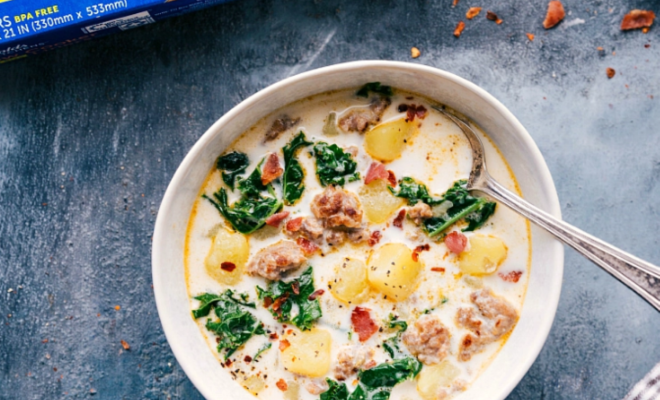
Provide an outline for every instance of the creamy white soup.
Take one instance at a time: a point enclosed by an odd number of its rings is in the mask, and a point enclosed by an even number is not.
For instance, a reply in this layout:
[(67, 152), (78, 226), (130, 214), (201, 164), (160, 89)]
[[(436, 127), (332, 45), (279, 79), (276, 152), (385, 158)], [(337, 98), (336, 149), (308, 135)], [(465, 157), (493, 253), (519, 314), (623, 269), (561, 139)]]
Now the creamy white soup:
[[(471, 166), (471, 148), (458, 127), (433, 108), (440, 105), (429, 99), (372, 82), (361, 88), (320, 94), (288, 105), (266, 117), (236, 139), (226, 150), (219, 149), (218, 160), (205, 182), (191, 213), (186, 239), (185, 266), (192, 316), (224, 370), (240, 385), (260, 399), (419, 399), (430, 400), (450, 398), (467, 389), (486, 368), (514, 329), (522, 307), (529, 274), (531, 249), (529, 223), (508, 209), (464, 188)], [(520, 194), (516, 180), (500, 152), (481, 131), (491, 174), (509, 189)]]

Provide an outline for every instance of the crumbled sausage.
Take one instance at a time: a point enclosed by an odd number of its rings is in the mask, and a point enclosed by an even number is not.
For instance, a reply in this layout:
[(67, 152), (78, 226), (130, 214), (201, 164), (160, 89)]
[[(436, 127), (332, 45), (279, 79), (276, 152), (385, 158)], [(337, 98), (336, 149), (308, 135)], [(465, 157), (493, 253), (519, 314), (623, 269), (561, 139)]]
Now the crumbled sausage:
[(327, 229), (324, 234), (325, 241), (332, 246), (337, 246), (341, 244), (346, 240), (347, 236), (346, 232), (332, 229)]
[(306, 257), (301, 248), (293, 242), (289, 241), (281, 241), (262, 249), (255, 255), (248, 265), (247, 270), (250, 275), (258, 275), (270, 280), (280, 280), (285, 273), (298, 268), (306, 261)]
[(300, 228), (300, 232), (309, 239), (313, 240), (317, 239), (323, 235), (324, 231), (322, 226), (320, 222), (316, 218), (310, 217), (305, 217), (302, 222)]
[(371, 238), (371, 230), (364, 228), (360, 228), (356, 229), (352, 229), (347, 232), (348, 239), (353, 243), (358, 244), (367, 241)]
[(266, 132), (265, 137), (265, 141), (269, 141), (274, 140), (282, 133), (291, 128), (297, 125), (301, 120), (301, 118), (291, 119), (288, 115), (283, 115), (283, 116), (275, 120), (272, 125), (270, 129)]
[(386, 97), (376, 97), (371, 100), (370, 106), (351, 110), (344, 116), (339, 119), (338, 124), (339, 128), (345, 132), (349, 132), (353, 131), (361, 133), (365, 132), (369, 126), (377, 124), (380, 120), (384, 112), (391, 103), (390, 99)]
[(326, 391), (329, 389), (327, 382), (324, 380), (315, 379), (308, 381), (305, 385), (305, 389), (311, 394), (317, 396)]
[(432, 217), (433, 213), (430, 206), (427, 204), (422, 202), (418, 202), (418, 203), (408, 209), (408, 215), (416, 224), (420, 224), (423, 220)]
[(363, 212), (362, 211), (358, 197), (353, 193), (330, 186), (321, 193), (315, 196), (311, 205), (311, 211), (317, 218), (323, 221), (326, 228), (340, 227), (341, 226), (349, 228), (357, 228), (361, 226)]
[(334, 375), (337, 380), (342, 381), (347, 379), (354, 374), (355, 374), (373, 358), (374, 354), (374, 349), (348, 345), (340, 350), (337, 356), (337, 362), (334, 368)]
[(424, 315), (415, 322), (413, 327), (409, 328), (407, 332), (403, 334), (403, 341), (409, 350), (413, 355), (417, 356), (420, 361), (428, 365), (437, 364), (445, 358), (448, 352), (450, 343), (450, 334), (446, 327), (442, 324), (439, 317), (431, 315)]

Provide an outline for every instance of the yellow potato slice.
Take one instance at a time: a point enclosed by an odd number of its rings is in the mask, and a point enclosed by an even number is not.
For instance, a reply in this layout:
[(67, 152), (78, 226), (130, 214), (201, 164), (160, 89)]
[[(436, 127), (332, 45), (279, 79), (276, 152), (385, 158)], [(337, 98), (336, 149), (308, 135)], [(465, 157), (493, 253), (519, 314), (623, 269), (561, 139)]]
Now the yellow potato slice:
[(290, 344), (288, 347), (281, 352), (281, 360), (285, 368), (290, 372), (314, 378), (324, 376), (330, 370), (332, 340), (331, 335), (328, 331), (321, 329), (313, 329), (309, 331), (297, 331), (284, 337)]
[(417, 391), (424, 400), (437, 400), (439, 397), (439, 391), (445, 387), (449, 387), (452, 383), (460, 374), (460, 370), (450, 362), (444, 359), (441, 363), (430, 366), (424, 366), (418, 377), (417, 384)]
[(486, 275), (494, 273), (507, 256), (507, 247), (501, 239), (493, 236), (478, 235), (474, 235), (469, 238), (469, 250), (460, 254), (459, 259), (459, 268), (465, 273), (477, 276)]
[(369, 155), (378, 160), (386, 162), (392, 161), (400, 157), (407, 144), (407, 140), (411, 138), (416, 129), (416, 124), (412, 122), (407, 122), (405, 118), (378, 125), (374, 128), (365, 134), (364, 145), (365, 149)]
[(373, 252), (368, 261), (368, 277), (369, 283), (375, 290), (386, 295), (389, 300), (396, 301), (402, 301), (409, 297), (415, 290), (417, 286), (418, 277), (423, 267), (421, 263), (412, 259), (412, 251), (406, 245), (399, 243), (388, 243)]
[(336, 277), (332, 283), (330, 290), (334, 297), (345, 303), (356, 304), (361, 303), (368, 294), (369, 286), (367, 279), (367, 268), (363, 261), (354, 259), (346, 259), (341, 265), (335, 269)]
[[(249, 245), (247, 239), (243, 234), (236, 232), (231, 232), (224, 228), (220, 228), (215, 236), (210, 250), (205, 260), (205, 266), (207, 274), (220, 283), (227, 285), (233, 285), (239, 282), (242, 277), (249, 255)], [(234, 271), (222, 270), (222, 263), (226, 262), (235, 264)]]
[(388, 182), (381, 179), (377, 179), (362, 187), (359, 192), (360, 201), (363, 207), (366, 216), (372, 223), (382, 223), (388, 220), (392, 214), (404, 205), (405, 199), (394, 196), (387, 188)]

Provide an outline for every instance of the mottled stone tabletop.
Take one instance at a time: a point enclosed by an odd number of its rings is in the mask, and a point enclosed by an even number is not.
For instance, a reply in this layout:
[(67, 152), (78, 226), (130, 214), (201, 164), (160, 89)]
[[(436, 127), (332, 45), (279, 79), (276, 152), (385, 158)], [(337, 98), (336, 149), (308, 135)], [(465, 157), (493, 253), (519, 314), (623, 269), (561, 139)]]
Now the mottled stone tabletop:
[[(620, 19), (631, 8), (660, 10), (654, 0), (565, 0), (567, 18), (553, 30), (542, 29), (546, 0), (463, 0), (453, 9), (450, 0), (383, 1), (297, 0), (275, 1), (240, 0), (130, 31), (0, 66), (0, 399), (75, 399), (91, 397), (106, 399), (201, 399), (171, 353), (158, 319), (151, 284), (150, 247), (154, 223), (165, 188), (185, 154), (208, 127), (242, 99), (287, 76), (334, 63), (363, 59), (403, 60), (442, 68), (475, 82), (503, 102), (527, 128), (543, 153), (556, 183), (564, 219), (651, 262), (660, 263), (660, 117), (659, 28), (624, 33), (619, 30)], [(509, 399), (619, 399), (660, 360), (660, 315), (630, 290), (573, 251), (568, 249), (562, 294), (556, 319), (544, 350)], [(451, 33), (470, 5), (492, 10), (504, 20), (500, 26), (481, 15), (469, 22), (459, 40)], [(409, 56), (412, 45), (422, 50), (419, 59)], [(605, 75), (607, 66), (617, 70), (612, 80)], [(131, 346), (124, 351), (121, 339)]]

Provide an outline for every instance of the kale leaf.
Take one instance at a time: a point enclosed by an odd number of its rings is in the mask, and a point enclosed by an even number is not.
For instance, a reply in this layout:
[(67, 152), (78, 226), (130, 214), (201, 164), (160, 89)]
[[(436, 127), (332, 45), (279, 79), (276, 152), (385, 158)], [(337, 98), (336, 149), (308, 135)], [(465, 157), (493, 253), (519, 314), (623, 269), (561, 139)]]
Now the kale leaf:
[(409, 177), (404, 177), (400, 182), (400, 188), (397, 193), (392, 187), (387, 187), (395, 196), (407, 199), (410, 206), (420, 201), (432, 206), (439, 205), (445, 202), (449, 202), (450, 206), (446, 211), (444, 215), (436, 216), (424, 220), (424, 228), (431, 238), (438, 235), (460, 220), (464, 220), (468, 225), (461, 231), (472, 231), (482, 226), (495, 211), (497, 203), (489, 201), (485, 198), (472, 196), (466, 188), (468, 182), (464, 180), (456, 181), (450, 189), (440, 198), (436, 199), (429, 194), (426, 186)]
[(422, 368), (422, 364), (417, 359), (410, 357), (406, 357), (387, 363), (380, 364), (373, 368), (368, 370), (363, 370), (358, 374), (359, 384), (355, 391), (350, 395), (349, 400), (387, 400), (394, 386), (408, 379), (412, 379), (416, 377)]
[(263, 185), (261, 178), (261, 167), (263, 159), (259, 164), (249, 176), (245, 179), (240, 180), (238, 183), (238, 188), (241, 192), (244, 197), (259, 197), (262, 192), (268, 190), (270, 191), (269, 185)]
[(273, 197), (243, 197), (237, 201), (230, 207), (227, 200), (227, 194), (224, 188), (222, 188), (213, 194), (213, 199), (204, 194), (203, 197), (210, 201), (235, 229), (240, 233), (247, 234), (254, 232), (265, 225), (265, 220), (276, 212), (282, 207), (282, 203), (277, 199)]
[(379, 82), (371, 82), (364, 85), (356, 94), (358, 96), (367, 98), (370, 92), (381, 94), (387, 96), (392, 96), (393, 92), (392, 87), (383, 85)]
[[(264, 305), (279, 322), (291, 322), (302, 330), (310, 330), (313, 322), (322, 316), (322, 311), (320, 305), (319, 300), (315, 298), (310, 301), (310, 296), (314, 291), (313, 268), (309, 267), (300, 277), (288, 282), (281, 281), (273, 282), (269, 282), (267, 290), (257, 286), (257, 290), (258, 298), (264, 302)], [(298, 305), (298, 313), (292, 317), (293, 304)]]
[(223, 171), (222, 174), (223, 181), (233, 190), (236, 177), (240, 174), (243, 173), (249, 164), (249, 160), (247, 154), (234, 151), (218, 158), (216, 164), (216, 168)]
[(398, 329), (397, 334), (387, 339), (383, 343), (383, 348), (392, 358), (396, 358), (396, 356), (402, 354), (398, 344), (402, 334), (407, 330), (408, 325), (405, 321), (399, 320), (393, 314), (389, 314), (389, 319), (386, 323), (386, 326), (391, 329)]
[(253, 358), (253, 360), (257, 360), (258, 357), (263, 353), (272, 347), (272, 343), (267, 343), (259, 349)]
[[(221, 295), (215, 295), (208, 293), (203, 294), (194, 298), (201, 301), (200, 307), (196, 310), (193, 310), (193, 315), (196, 319), (200, 317), (207, 316), (212, 308), (215, 307), (215, 314), (219, 319), (215, 321), (208, 319), (206, 323), (206, 328), (218, 336), (219, 340), (217, 348), (218, 352), (225, 352), (225, 360), (229, 357), (255, 334), (265, 334), (262, 323), (251, 313), (242, 309), (241, 307), (254, 307), (254, 303), (247, 303), (243, 300), (237, 299), (233, 297), (233, 291), (228, 289)], [(246, 296), (240, 296), (244, 300)]]
[(330, 388), (325, 392), (320, 395), (320, 400), (347, 400), (349, 397), (349, 393), (345, 383), (339, 383), (329, 378), (325, 378)]
[(345, 177), (349, 175), (349, 182), (360, 179), (360, 174), (356, 171), (357, 167), (357, 163), (352, 159), (351, 155), (335, 144), (329, 145), (324, 142), (319, 142), (314, 146), (314, 150), (316, 157), (316, 172), (322, 186), (335, 185), (343, 186), (345, 182)]
[(306, 141), (304, 133), (302, 131), (282, 149), (283, 151), (285, 166), (283, 176), (282, 196), (285, 204), (290, 205), (294, 204), (297, 200), (301, 198), (305, 187), (303, 183), (304, 175), (300, 162), (295, 157), (297, 148), (308, 146), (313, 143)]

